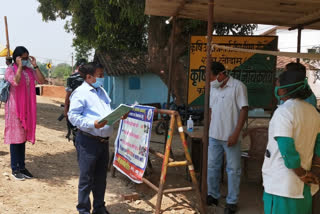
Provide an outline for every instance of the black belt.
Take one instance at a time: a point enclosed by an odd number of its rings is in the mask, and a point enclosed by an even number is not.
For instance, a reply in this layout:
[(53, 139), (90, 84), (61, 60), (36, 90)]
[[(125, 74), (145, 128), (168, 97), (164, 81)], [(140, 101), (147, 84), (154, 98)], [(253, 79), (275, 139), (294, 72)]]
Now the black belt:
[(78, 131), (78, 132), (85, 136), (89, 137), (98, 141), (98, 142), (106, 144), (109, 143), (109, 137), (103, 138), (104, 137), (95, 136), (86, 132), (79, 130)]

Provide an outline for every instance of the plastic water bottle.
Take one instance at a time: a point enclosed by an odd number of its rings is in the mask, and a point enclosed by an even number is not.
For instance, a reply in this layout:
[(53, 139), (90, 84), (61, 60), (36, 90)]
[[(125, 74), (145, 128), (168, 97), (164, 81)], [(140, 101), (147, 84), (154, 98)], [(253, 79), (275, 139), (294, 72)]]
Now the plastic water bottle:
[(193, 131), (194, 123), (192, 119), (192, 115), (190, 115), (189, 119), (187, 121), (187, 130), (188, 132), (192, 132)]

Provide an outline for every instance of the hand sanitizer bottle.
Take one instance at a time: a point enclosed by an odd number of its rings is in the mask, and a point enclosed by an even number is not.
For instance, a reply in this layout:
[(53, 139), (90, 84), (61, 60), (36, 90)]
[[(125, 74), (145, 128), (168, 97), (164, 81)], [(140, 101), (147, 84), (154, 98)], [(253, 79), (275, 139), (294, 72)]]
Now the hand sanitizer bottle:
[(190, 115), (189, 119), (187, 121), (187, 130), (188, 132), (192, 132), (193, 131), (194, 123), (192, 119), (192, 115)]

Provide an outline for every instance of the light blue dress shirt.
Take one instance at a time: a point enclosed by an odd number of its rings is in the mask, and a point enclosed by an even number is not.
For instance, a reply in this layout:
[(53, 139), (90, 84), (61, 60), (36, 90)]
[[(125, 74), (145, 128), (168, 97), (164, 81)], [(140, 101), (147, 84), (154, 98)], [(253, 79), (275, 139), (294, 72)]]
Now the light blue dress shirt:
[(70, 97), (70, 106), (68, 114), (68, 118), (71, 123), (79, 129), (92, 135), (102, 137), (111, 137), (113, 130), (113, 126), (105, 126), (102, 128), (98, 129), (94, 127), (94, 121), (99, 120), (103, 118), (113, 110), (110, 105), (111, 101), (106, 91), (101, 87), (96, 89), (91, 86), (86, 82), (84, 81), (82, 85), (75, 90)]

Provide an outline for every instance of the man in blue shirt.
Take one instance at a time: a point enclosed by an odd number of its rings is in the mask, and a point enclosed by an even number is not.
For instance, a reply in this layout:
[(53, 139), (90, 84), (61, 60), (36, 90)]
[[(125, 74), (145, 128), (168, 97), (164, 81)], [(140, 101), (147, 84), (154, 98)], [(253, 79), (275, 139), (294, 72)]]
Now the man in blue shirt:
[(78, 191), (78, 202), (77, 209), (80, 214), (90, 214), (91, 204), (89, 196), (91, 191), (93, 195), (93, 214), (109, 214), (105, 206), (104, 198), (106, 187), (107, 168), (109, 157), (109, 138), (112, 134), (114, 127), (106, 125), (108, 122), (98, 123), (98, 121), (112, 111), (110, 104), (111, 100), (103, 87), (104, 79), (104, 72), (100, 65), (98, 66), (93, 63), (89, 63), (80, 67), (80, 71), (85, 79), (82, 85), (77, 88), (72, 94), (70, 98), (70, 106), (68, 114), (68, 117), (71, 123), (79, 129), (76, 138), (76, 146), (80, 173)]

